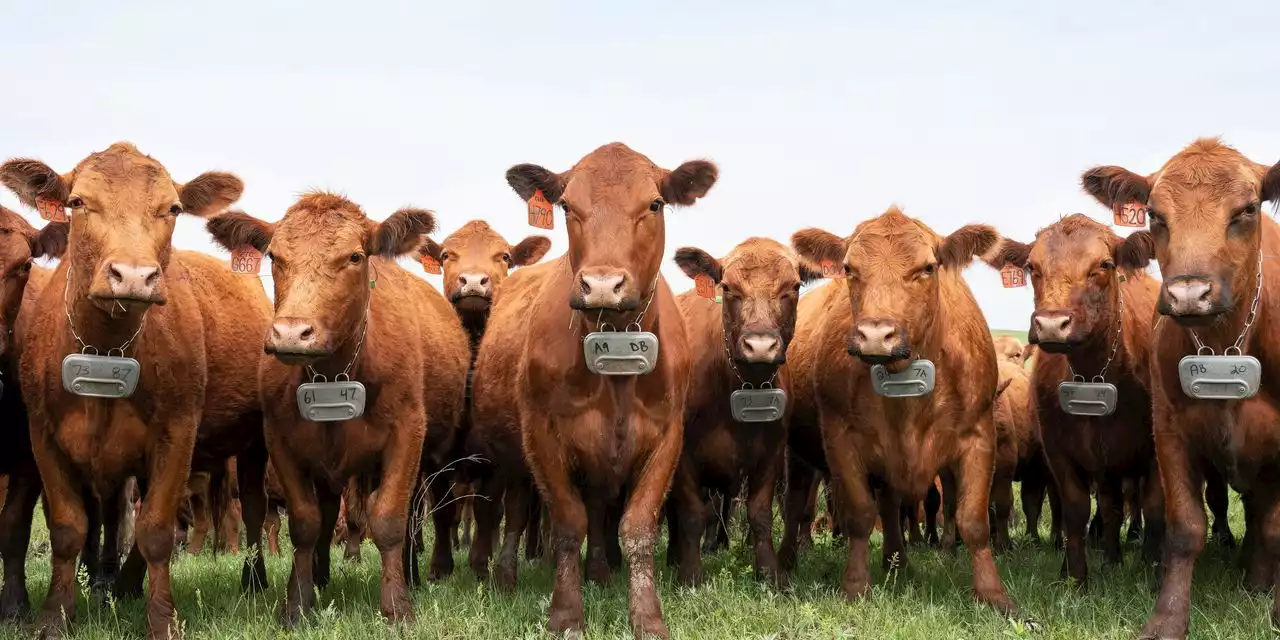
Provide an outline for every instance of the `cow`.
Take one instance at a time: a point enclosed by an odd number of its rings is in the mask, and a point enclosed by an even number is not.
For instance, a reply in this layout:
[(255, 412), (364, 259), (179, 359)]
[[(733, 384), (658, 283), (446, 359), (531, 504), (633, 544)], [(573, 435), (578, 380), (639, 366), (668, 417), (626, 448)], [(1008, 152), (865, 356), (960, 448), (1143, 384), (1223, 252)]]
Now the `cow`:
[[(290, 206), (280, 221), (271, 224), (241, 212), (228, 212), (211, 219), (206, 226), (216, 241), (230, 250), (252, 247), (270, 259), (275, 291), (275, 313), (263, 347), (258, 376), (260, 396), (276, 400), (266, 406), (264, 426), (267, 447), (286, 499), (294, 556), (288, 590), (280, 612), (281, 625), (291, 629), (315, 606), (315, 587), (328, 585), (329, 547), (343, 487), (352, 476), (376, 477), (378, 489), (370, 498), (367, 515), (370, 534), (381, 555), (380, 612), (391, 622), (414, 617), (405, 578), (416, 565), (412, 544), (407, 544), (410, 508), (422, 466), (429, 463), (430, 441), (450, 442), (461, 417), (467, 370), (467, 340), (460, 322), (440, 292), (396, 263), (396, 258), (416, 250), (435, 225), (434, 214), (423, 209), (402, 208), (380, 223), (369, 219), (359, 205), (339, 195), (311, 191)], [(299, 385), (320, 379), (359, 381), (367, 397), (363, 416), (329, 422), (314, 422), (300, 414)]]
[[(630, 624), (635, 635), (669, 636), (655, 589), (653, 559), (661, 507), (680, 453), (689, 364), (684, 324), (670, 289), (660, 275), (667, 205), (691, 205), (714, 185), (718, 171), (710, 161), (694, 160), (668, 171), (619, 142), (593, 150), (565, 172), (555, 173), (535, 164), (518, 164), (507, 171), (507, 183), (526, 202), (540, 195), (562, 211), (570, 246), (562, 257), (515, 271), (505, 282), (494, 305), (477, 359), (474, 380), (476, 422), (486, 410), (505, 415), (521, 429), (524, 452), (548, 511), (557, 571), (549, 612), (550, 631), (579, 633), (585, 626), (579, 557), (588, 526), (602, 531), (606, 557), (615, 525), (630, 565)], [(632, 376), (602, 376), (589, 371), (582, 340), (589, 332), (636, 327), (657, 336), (660, 356), (648, 373)], [(600, 566), (599, 553), (592, 553), (588, 568)]]
[(67, 245), (68, 225), (64, 222), (51, 222), (38, 230), (17, 213), (0, 206), (0, 348), (0, 413), (6, 425), (0, 431), (0, 474), (5, 474), (4, 503), (0, 511), (0, 554), (4, 559), (3, 588), (0, 592), (0, 619), (13, 620), (26, 615), (30, 608), (26, 585), (25, 567), (35, 506), (43, 487), (31, 448), (27, 412), (18, 383), (18, 357), (32, 308), (49, 279), (52, 270), (34, 265), (35, 258), (61, 256)]
[(998, 359), (1012, 363), (1020, 366), (1025, 364), (1027, 354), (1024, 346), (1018, 338), (1011, 336), (1003, 335), (1005, 336), (994, 336), (993, 341), (996, 351)]
[[(499, 522), (505, 514), (507, 524), (495, 577), (496, 584), (503, 589), (514, 589), (516, 580), (516, 563), (520, 540), (533, 514), (540, 506), (523, 454), (519, 429), (508, 420), (485, 413), (479, 418), (469, 409), (460, 436), (461, 448), (455, 457), (477, 461), (463, 464), (461, 471), (476, 481), (478, 501), (471, 502), (477, 531), (469, 551), (469, 565), (480, 580), (487, 577)], [(513, 246), (487, 223), (481, 220), (472, 220), (438, 243), (428, 238), (420, 250), (422, 256), (441, 265), (445, 294), (460, 317), (470, 339), (472, 367), (487, 325), (494, 300), (512, 269), (531, 265), (542, 259), (551, 246), (550, 239), (541, 235), (530, 235)], [(535, 548), (536, 535), (530, 535), (527, 549)]]
[[(1021, 363), (1003, 360), (998, 363), (999, 391), (995, 408), (995, 416), (998, 439), (997, 459), (992, 491), (994, 548), (998, 551), (1010, 548), (1009, 519), (1013, 504), (1013, 484), (1015, 480), (1021, 482), (1021, 499), (1027, 535), (1032, 541), (1039, 541), (1039, 519), (1046, 493), (1051, 492), (1051, 477), (1040, 440), (1031, 402), (1029, 374)], [(1056, 501), (1051, 495), (1050, 502), (1055, 531), (1059, 528)]]
[[(859, 598), (869, 593), (868, 540), (878, 509), (885, 526), (883, 565), (900, 566), (907, 562), (900, 529), (900, 504), (922, 500), (936, 475), (943, 474), (943, 502), (958, 504), (955, 522), (971, 558), (975, 598), (1008, 614), (1016, 610), (995, 567), (990, 542), (988, 506), (995, 461), (996, 436), (993, 412), (997, 383), (997, 364), (990, 331), (960, 272), (975, 258), (994, 250), (1000, 237), (991, 227), (970, 224), (944, 238), (895, 206), (876, 218), (860, 223), (848, 239), (814, 228), (794, 233), (791, 243), (812, 268), (838, 270), (844, 282), (820, 288), (801, 302), (796, 342), (814, 341), (818, 415), (842, 528), (850, 543), (843, 588), (846, 597)], [(882, 373), (911, 373), (916, 359), (934, 362), (937, 386), (926, 396), (887, 399), (872, 392), (872, 365), (884, 366)], [(883, 484), (873, 498), (870, 477)], [(806, 314), (817, 314), (817, 322), (803, 323)], [(814, 330), (802, 334), (801, 325)]]
[[(1082, 173), (1082, 188), (1103, 205), (1118, 210), (1128, 205), (1146, 206), (1149, 223), (1148, 240), (1163, 278), (1154, 302), (1160, 317), (1152, 330), (1150, 375), (1155, 449), (1165, 501), (1165, 539), (1161, 593), (1140, 637), (1185, 639), (1188, 633), (1192, 572), (1206, 539), (1207, 522), (1201, 488), (1208, 470), (1217, 469), (1242, 495), (1245, 508), (1246, 585), (1265, 591), (1276, 583), (1276, 558), (1280, 556), (1280, 494), (1274, 481), (1280, 449), (1280, 403), (1273, 380), (1280, 379), (1280, 344), (1270, 318), (1280, 303), (1272, 284), (1280, 278), (1280, 262), (1268, 258), (1280, 252), (1280, 227), (1261, 210), (1265, 201), (1280, 201), (1280, 165), (1261, 165), (1218, 139), (1200, 138), (1181, 150), (1150, 175), (1141, 175), (1117, 166), (1099, 166)], [(1188, 384), (1186, 393), (1179, 374), (1191, 375), (1197, 361), (1180, 364), (1187, 355), (1227, 353), (1254, 357), (1261, 366), (1261, 390), (1247, 399), (1225, 400), (1195, 399), (1199, 384)], [(1280, 589), (1276, 589), (1271, 614), (1273, 624), (1280, 624)], [(1240, 376), (1227, 370), (1212, 375)]]
[[(26, 206), (69, 210), (70, 222), (67, 251), (34, 307), (19, 375), (31, 418), (32, 444), (49, 506), (52, 576), (38, 624), (49, 635), (60, 635), (75, 616), (75, 556), (84, 544), (92, 503), (80, 494), (81, 483), (88, 483), (112, 512), (118, 511), (118, 494), (127, 477), (137, 475), (144, 498), (136, 521), (135, 544), (115, 583), (118, 596), (141, 596), (143, 579), (148, 573), (147, 624), (149, 637), (162, 638), (176, 631), (169, 570), (176, 512), (190, 470), (214, 468), (231, 456), (240, 456), (239, 477), (251, 551), (241, 577), (242, 588), (263, 588), (267, 575), (259, 547), (263, 502), (261, 489), (266, 460), (253, 360), (268, 322), (269, 302), (258, 278), (232, 274), (226, 263), (207, 255), (173, 250), (171, 241), (177, 217), (185, 212), (207, 218), (238, 200), (244, 186), (231, 174), (210, 171), (184, 184), (176, 183), (161, 164), (125, 141), (92, 154), (63, 175), (38, 160), (14, 159), (0, 165), (0, 179)], [(122, 399), (81, 398), (64, 389), (61, 364), (65, 355), (95, 350), (134, 358), (140, 363), (134, 394)], [(118, 513), (106, 513), (105, 522), (120, 521)]]
[(211, 471), (200, 471), (192, 474), (187, 483), (187, 494), (193, 513), (193, 520), (186, 548), (189, 554), (197, 555), (202, 553), (208, 535), (213, 534), (213, 548), (215, 553), (229, 551), (235, 555), (239, 549), (239, 527), (240, 521), (238, 491), (235, 481), (236, 471), (235, 458), (227, 459), (224, 468)]
[[(691, 279), (705, 278), (714, 284), (717, 300), (689, 290), (675, 298), (690, 338), (691, 376), (699, 383), (691, 386), (684, 413), (684, 444), (668, 500), (669, 559), (675, 555), (680, 583), (698, 585), (705, 579), (699, 545), (707, 526), (707, 490), (717, 490), (729, 508), (745, 482), (747, 486), (747, 509), (754, 549), (754, 567), (758, 577), (777, 582), (783, 575), (779, 572), (772, 531), (774, 493), (785, 455), (787, 423), (784, 401), (775, 421), (741, 423), (730, 410), (730, 395), (741, 389), (791, 389), (785, 355), (794, 330), (800, 286), (821, 276), (802, 264), (790, 248), (771, 239), (755, 237), (740, 243), (719, 261), (701, 249), (686, 246), (676, 251), (674, 260)], [(721, 528), (718, 524), (709, 534), (714, 539)]]

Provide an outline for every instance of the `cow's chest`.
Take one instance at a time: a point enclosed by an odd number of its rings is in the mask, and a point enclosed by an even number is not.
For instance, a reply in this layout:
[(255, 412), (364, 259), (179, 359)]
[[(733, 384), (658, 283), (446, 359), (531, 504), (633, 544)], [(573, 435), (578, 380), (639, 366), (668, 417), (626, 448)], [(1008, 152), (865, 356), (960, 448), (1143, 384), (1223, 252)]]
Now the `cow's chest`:
[(132, 474), (145, 472), (147, 455), (155, 440), (149, 436), (149, 429), (131, 403), (123, 401), (77, 401), (75, 406), (64, 412), (55, 426), (55, 439), (59, 447), (85, 476), (113, 486)]
[(938, 472), (952, 463), (956, 457), (959, 426), (938, 418), (948, 412), (937, 410), (930, 399), (883, 399), (878, 397), (868, 406), (864, 406), (849, 423), (852, 428), (853, 444), (864, 465), (867, 473), (884, 481), (909, 498), (922, 497)]
[(375, 421), (363, 419), (321, 423), (298, 420), (278, 431), (278, 441), (282, 441), (292, 455), (313, 473), (339, 480), (375, 466), (381, 461), (384, 450), (390, 444), (390, 431)]

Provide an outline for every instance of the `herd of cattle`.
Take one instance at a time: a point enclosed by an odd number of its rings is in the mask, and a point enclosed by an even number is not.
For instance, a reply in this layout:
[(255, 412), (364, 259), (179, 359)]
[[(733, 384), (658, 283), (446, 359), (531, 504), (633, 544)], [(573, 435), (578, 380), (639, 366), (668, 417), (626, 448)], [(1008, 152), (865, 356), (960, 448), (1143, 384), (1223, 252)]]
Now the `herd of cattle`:
[[(1218, 141), (1201, 138), (1147, 176), (1109, 165), (1084, 172), (1082, 187), (1109, 209), (1140, 207), (1150, 227), (1123, 237), (1083, 214), (1061, 218), (1024, 244), (977, 224), (943, 236), (895, 208), (858, 224), (848, 236), (806, 228), (784, 243), (750, 237), (720, 259), (695, 248), (679, 248), (674, 260), (697, 286), (677, 297), (660, 274), (671, 207), (694, 205), (717, 182), (717, 166), (698, 159), (668, 171), (620, 143), (604, 145), (559, 174), (532, 163), (512, 166), (505, 179), (544, 227), (557, 209), (570, 238), (565, 254), (544, 262), (551, 241), (534, 235), (512, 245), (483, 221), (471, 221), (438, 243), (433, 212), (406, 207), (377, 222), (344, 196), (305, 194), (274, 224), (229, 208), (243, 192), (238, 177), (213, 171), (180, 184), (155, 160), (123, 142), (91, 155), (63, 174), (32, 158), (0, 164), (0, 181), (49, 222), (40, 229), (0, 207), (0, 350), (3, 378), (0, 472), (9, 478), (0, 524), (4, 571), (0, 614), (13, 620), (29, 613), (25, 563), (35, 505), (42, 494), (51, 542), (51, 583), (36, 625), (53, 638), (75, 618), (78, 558), (97, 588), (140, 598), (145, 580), (148, 636), (162, 639), (177, 631), (169, 564), (179, 534), (236, 546), (242, 519), (248, 551), (241, 587), (256, 592), (267, 584), (261, 534), (273, 540), (284, 507), (294, 555), (280, 623), (296, 626), (330, 578), (330, 545), (345, 536), (352, 556), (367, 535), (381, 555), (380, 612), (390, 620), (409, 620), (426, 515), (436, 527), (427, 580), (449, 575), (463, 511), (471, 571), (498, 585), (514, 589), (521, 539), (530, 558), (549, 550), (556, 566), (549, 629), (583, 630), (582, 543), (587, 579), (603, 582), (628, 559), (630, 623), (636, 636), (668, 637), (655, 586), (654, 551), (664, 519), (669, 533), (668, 561), (683, 584), (703, 581), (702, 550), (728, 541), (723, 523), (741, 495), (759, 577), (784, 585), (815, 520), (819, 482), (828, 485), (830, 518), (849, 549), (842, 590), (853, 599), (870, 590), (868, 537), (882, 528), (884, 565), (903, 566), (909, 541), (966, 547), (977, 600), (1014, 613), (992, 555), (1008, 544), (1014, 479), (1020, 480), (1028, 535), (1035, 539), (1046, 494), (1066, 575), (1085, 585), (1090, 537), (1109, 563), (1120, 562), (1122, 520), (1163, 572), (1158, 602), (1141, 638), (1186, 638), (1193, 566), (1207, 539), (1206, 486), (1215, 540), (1234, 546), (1226, 515), (1228, 485), (1240, 492), (1247, 513), (1241, 561), (1248, 586), (1267, 591), (1280, 575), (1280, 400), (1269, 380), (1280, 372), (1280, 342), (1269, 323), (1280, 302), (1264, 284), (1280, 278), (1280, 230), (1261, 205), (1280, 198), (1280, 167), (1258, 164)], [(1035, 302), (1026, 348), (992, 336), (961, 272), (976, 258), (1032, 286)], [(259, 279), (208, 255), (173, 249), (174, 220), (183, 213), (205, 217), (210, 235), (237, 259), (269, 257), (275, 310)], [(444, 277), (444, 294), (395, 262), (408, 253)], [(772, 529), (775, 498), (786, 525), (776, 552)], [(800, 297), (801, 285), (823, 278), (834, 281)], [(61, 259), (52, 270), (32, 265), (40, 257)], [(1164, 280), (1144, 271), (1154, 258)]]

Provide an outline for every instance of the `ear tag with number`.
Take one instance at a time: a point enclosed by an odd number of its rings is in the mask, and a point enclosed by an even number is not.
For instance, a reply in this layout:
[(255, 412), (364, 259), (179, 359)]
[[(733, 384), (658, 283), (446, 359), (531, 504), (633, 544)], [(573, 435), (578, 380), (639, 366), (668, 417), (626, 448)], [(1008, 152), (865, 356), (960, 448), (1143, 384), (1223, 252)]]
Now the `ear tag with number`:
[(1178, 366), (1179, 377), (1184, 394), (1195, 399), (1206, 400), (1239, 400), (1251, 398), (1259, 391), (1262, 371), (1259, 361), (1251, 355), (1190, 355), (1182, 358)]
[(422, 254), (420, 257), (420, 261), (426, 273), (437, 275), (442, 273), (442, 266), (436, 258), (428, 254)]
[(1059, 400), (1061, 409), (1069, 415), (1099, 417), (1108, 416), (1114, 413), (1118, 403), (1118, 392), (1116, 387), (1112, 384), (1104, 382), (1086, 382), (1082, 376), (1078, 376), (1075, 380), (1061, 382), (1058, 387)]
[(914, 361), (899, 373), (891, 373), (884, 365), (873, 365), (870, 371), (873, 387), (877, 395), (893, 398), (916, 397), (927, 395), (931, 393), (935, 385), (936, 371), (935, 364), (928, 360), (921, 359)]
[(534, 227), (550, 230), (554, 228), (554, 217), (552, 204), (549, 202), (540, 189), (528, 200), (528, 223)]
[(262, 253), (255, 248), (250, 246), (243, 246), (232, 251), (231, 264), (231, 269), (234, 273), (251, 274), (255, 275), (259, 274), (262, 257)]
[(1004, 288), (1018, 288), (1026, 286), (1026, 274), (1024, 269), (1011, 263), (1006, 263), (1000, 272), (1001, 274), (1002, 284)]
[(787, 394), (783, 389), (765, 387), (758, 389), (740, 389), (733, 392), (730, 397), (730, 407), (733, 418), (741, 423), (775, 422), (783, 417), (787, 404)]
[(36, 199), (36, 205), (37, 211), (42, 219), (52, 222), (68, 222), (69, 218), (65, 204), (59, 201), (43, 199)]
[(844, 270), (842, 265), (830, 260), (823, 260), (820, 264), (822, 275), (824, 278), (831, 279), (839, 279), (844, 277)]
[(331, 382), (313, 382), (300, 384), (295, 394), (300, 415), (305, 419), (320, 422), (342, 421), (358, 418), (364, 414), (366, 399), (365, 387), (359, 382), (345, 379)]
[(1133, 227), (1147, 227), (1147, 207), (1143, 204), (1136, 202), (1129, 202), (1117, 207), (1113, 208), (1113, 212), (1114, 224), (1118, 226)]
[(63, 359), (61, 369), (63, 385), (65, 390), (78, 396), (116, 399), (129, 398), (137, 388), (140, 365), (137, 360), (129, 357), (83, 353), (69, 354)]
[(714, 300), (717, 298), (716, 285), (710, 276), (704, 275), (698, 275), (695, 279), (695, 288), (697, 295), (705, 298)]
[(637, 375), (650, 373), (655, 368), (659, 352), (659, 341), (654, 333), (643, 331), (595, 331), (587, 334), (583, 340), (583, 348), (587, 366), (591, 372), (601, 375)]

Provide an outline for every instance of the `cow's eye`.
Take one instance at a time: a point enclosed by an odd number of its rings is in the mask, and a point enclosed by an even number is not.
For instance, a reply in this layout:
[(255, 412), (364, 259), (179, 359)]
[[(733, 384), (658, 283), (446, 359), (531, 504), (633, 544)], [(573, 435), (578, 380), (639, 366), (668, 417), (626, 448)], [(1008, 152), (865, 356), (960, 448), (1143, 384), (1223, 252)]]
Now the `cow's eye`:
[(439, 256), (439, 261), (443, 262), (448, 260), (450, 256), (449, 252), (445, 251), (442, 251)]
[(363, 259), (363, 255), (357, 252), (352, 254), (349, 258), (349, 262), (354, 265), (355, 264), (359, 264)]
[(656, 213), (661, 211), (665, 203), (660, 199), (654, 199), (649, 206), (649, 210)]
[(169, 209), (169, 213), (174, 216), (180, 215), (183, 212), (183, 208), (181, 204), (173, 204)]

